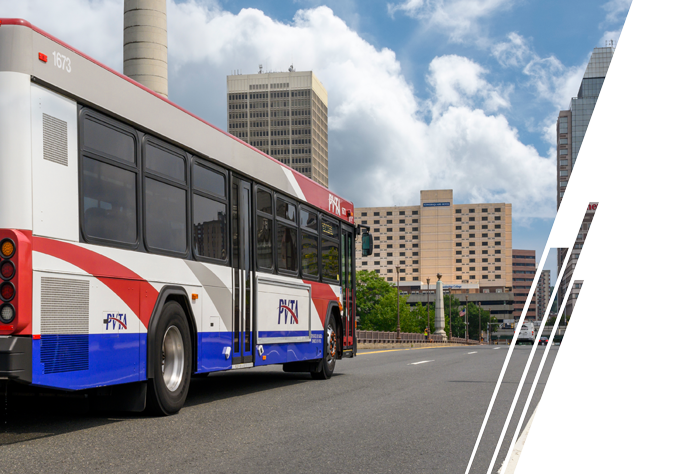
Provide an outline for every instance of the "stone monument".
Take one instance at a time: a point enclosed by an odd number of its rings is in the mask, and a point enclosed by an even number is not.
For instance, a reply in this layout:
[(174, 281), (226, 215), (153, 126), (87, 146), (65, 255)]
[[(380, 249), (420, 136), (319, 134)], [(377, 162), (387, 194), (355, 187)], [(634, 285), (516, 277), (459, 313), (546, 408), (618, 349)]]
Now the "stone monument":
[(443, 297), (443, 284), (441, 280), (442, 274), (437, 274), (438, 280), (436, 284), (435, 307), (435, 330), (434, 334), (440, 336), (446, 337), (445, 326), (444, 302)]

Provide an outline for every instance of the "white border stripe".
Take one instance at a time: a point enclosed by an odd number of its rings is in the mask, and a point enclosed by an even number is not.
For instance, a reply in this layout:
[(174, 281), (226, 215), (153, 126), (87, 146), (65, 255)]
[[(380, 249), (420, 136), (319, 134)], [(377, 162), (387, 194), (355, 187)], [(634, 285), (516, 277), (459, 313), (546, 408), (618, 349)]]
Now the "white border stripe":
[(299, 199), (306, 201), (305, 195), (304, 194), (291, 170), (286, 168), (283, 168), (285, 175), (293, 188), (296, 195)]

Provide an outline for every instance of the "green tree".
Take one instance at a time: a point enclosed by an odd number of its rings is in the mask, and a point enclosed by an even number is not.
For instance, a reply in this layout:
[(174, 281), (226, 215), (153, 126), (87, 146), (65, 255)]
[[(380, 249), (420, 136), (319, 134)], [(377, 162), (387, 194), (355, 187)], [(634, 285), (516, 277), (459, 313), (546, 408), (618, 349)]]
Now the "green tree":
[[(489, 311), (481, 309), (479, 306), (471, 302), (469, 302), (467, 306), (468, 319), (469, 323), (469, 338), (477, 340), (479, 337), (480, 331), (486, 331), (488, 327), (487, 323), (491, 322), (491, 329), (492, 333), (498, 331), (499, 325), (496, 318), (491, 316)], [(481, 318), (479, 317), (481, 312)], [(481, 321), (481, 327), (479, 325)]]
[[(360, 318), (359, 329), (363, 330), (386, 331), (396, 331), (397, 301), (397, 289), (374, 272), (360, 271), (356, 275), (357, 286), (356, 293), (356, 300), (357, 314)], [(402, 332), (409, 332), (404, 329), (404, 320), (410, 324), (411, 309), (407, 302), (407, 296), (399, 296), (399, 306)]]

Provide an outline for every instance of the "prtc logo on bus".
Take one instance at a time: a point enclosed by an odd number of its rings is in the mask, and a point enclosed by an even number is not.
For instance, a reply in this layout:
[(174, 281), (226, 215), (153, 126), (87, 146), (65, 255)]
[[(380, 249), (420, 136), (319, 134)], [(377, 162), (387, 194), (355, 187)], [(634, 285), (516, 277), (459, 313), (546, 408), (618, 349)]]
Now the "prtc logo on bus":
[[(280, 299), (279, 301), (278, 324), (298, 324), (298, 300), (292, 300)], [(289, 323), (287, 322), (289, 315)]]

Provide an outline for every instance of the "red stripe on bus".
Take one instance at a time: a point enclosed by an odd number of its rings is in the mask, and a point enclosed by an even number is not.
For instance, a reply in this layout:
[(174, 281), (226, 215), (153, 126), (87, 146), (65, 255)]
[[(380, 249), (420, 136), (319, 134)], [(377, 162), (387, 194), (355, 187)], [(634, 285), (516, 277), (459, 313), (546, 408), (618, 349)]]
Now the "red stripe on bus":
[(316, 282), (306, 281), (304, 282), (312, 285), (312, 299), (317, 311), (322, 324), (324, 326), (327, 313), (328, 307), (330, 301), (338, 301), (341, 307), (341, 303), (338, 297), (329, 284)]
[[(147, 329), (151, 313), (151, 308), (147, 311), (140, 311), (140, 297), (143, 293), (155, 302), (158, 296), (158, 291), (146, 280), (128, 268), (113, 260), (98, 253), (71, 243), (34, 236), (33, 240), (34, 250), (54, 257), (67, 262), (94, 276), (108, 287), (127, 304), (130, 309), (134, 311), (141, 322)], [(135, 291), (126, 280), (132, 280), (140, 283), (139, 291)]]

